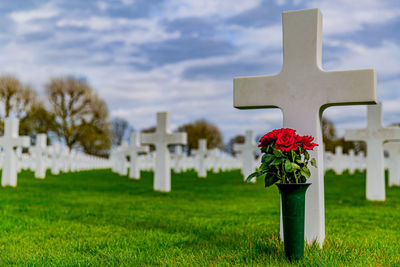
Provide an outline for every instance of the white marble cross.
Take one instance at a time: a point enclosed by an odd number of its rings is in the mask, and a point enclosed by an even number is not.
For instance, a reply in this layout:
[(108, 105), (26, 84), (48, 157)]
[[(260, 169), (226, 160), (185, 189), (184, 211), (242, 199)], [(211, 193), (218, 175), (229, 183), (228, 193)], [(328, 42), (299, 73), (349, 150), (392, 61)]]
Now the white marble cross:
[(30, 141), (29, 137), (25, 136), (19, 136), (19, 120), (15, 118), (5, 118), (5, 133), (3, 137), (0, 137), (0, 145), (3, 149), (4, 156), (2, 178), (2, 186), (17, 186), (17, 161), (16, 154), (14, 148), (22, 146), (23, 147), (27, 147), (30, 145)]
[(35, 154), (36, 163), (35, 166), (35, 178), (44, 179), (46, 174), (46, 164), (47, 144), (47, 135), (45, 134), (38, 134), (36, 137), (36, 144), (33, 150)]
[(176, 173), (180, 173), (183, 169), (182, 162), (184, 157), (183, 152), (182, 146), (180, 145), (176, 145), (174, 148), (174, 152), (173, 157), (174, 161), (173, 166), (174, 164), (174, 172)]
[(140, 177), (140, 168), (141, 170), (140, 163), (138, 153), (144, 152), (148, 152), (150, 147), (146, 146), (142, 146), (140, 143), (140, 133), (132, 132), (130, 138), (130, 143), (128, 147), (129, 154), (130, 158), (130, 166), (129, 177), (133, 179), (139, 179)]
[(283, 113), (283, 126), (295, 129), (300, 135), (312, 135), (320, 146), (314, 149), (310, 156), (317, 158), (318, 169), (311, 168), (311, 177), (308, 181), (312, 183), (307, 192), (306, 199), (305, 237), (308, 243), (316, 241), (321, 247), (325, 237), (324, 190), (323, 143), (321, 129), (321, 114), (326, 107), (337, 105), (372, 104), (376, 102), (376, 75), (374, 70), (340, 71), (322, 71), (322, 15), (318, 9), (283, 12), (283, 67), (280, 73), (272, 76), (265, 76), (238, 78), (234, 79), (234, 106), (241, 109), (252, 108), (280, 108)]
[(77, 170), (77, 163), (76, 165), (77, 157), (77, 151), (74, 149), (70, 149), (69, 154), (68, 160), (69, 164), (68, 162), (69, 167), (69, 171), (74, 172)]
[(358, 170), (362, 171), (366, 169), (366, 159), (364, 151), (358, 151), (360, 152), (356, 155), (355, 159), (356, 165), (358, 169)]
[(129, 165), (127, 161), (127, 156), (130, 153), (128, 149), (129, 145), (127, 141), (125, 140), (123, 141), (122, 141), (121, 145), (117, 147), (117, 159), (118, 173), (123, 176), (129, 175), (128, 174), (128, 167)]
[(157, 112), (157, 121), (156, 132), (152, 133), (142, 134), (141, 138), (143, 144), (151, 144), (155, 145), (156, 149), (155, 163), (154, 176), (154, 191), (169, 192), (171, 191), (171, 182), (170, 159), (170, 155), (168, 145), (174, 144), (178, 144), (185, 145), (187, 142), (187, 133), (170, 133), (170, 116), (168, 112)]
[(61, 155), (61, 159), (62, 165), (61, 167), (63, 172), (66, 173), (70, 171), (69, 157), (70, 151), (68, 147), (67, 147), (62, 151)]
[(388, 185), (389, 187), (394, 186), (400, 186), (400, 142), (390, 142), (385, 144), (385, 148), (389, 153), (389, 157), (387, 161), (388, 165), (389, 173)]
[(366, 186), (366, 198), (369, 200), (378, 200), (382, 201), (385, 200), (385, 186), (384, 163), (383, 142), (391, 140), (400, 140), (400, 128), (394, 127), (383, 128), (382, 123), (382, 106), (379, 102), (376, 106), (368, 106), (367, 113), (368, 126), (364, 129), (350, 129), (345, 131), (345, 141), (362, 141), (366, 142), (367, 148), (367, 163)]
[(206, 156), (207, 154), (207, 140), (205, 139), (199, 139), (198, 142), (198, 149), (196, 155), (198, 158), (198, 177), (201, 178), (205, 178), (207, 175)]
[(350, 174), (354, 174), (355, 172), (356, 166), (356, 162), (355, 151), (353, 149), (349, 149), (348, 154), (349, 154), (348, 157), (348, 166), (349, 172)]
[(332, 164), (336, 174), (342, 174), (343, 172), (346, 168), (347, 161), (346, 157), (343, 153), (343, 147), (341, 146), (336, 146), (335, 149), (335, 153), (333, 156), (333, 160)]
[(61, 155), (61, 147), (59, 142), (55, 142), (51, 147), (49, 147), (51, 158), (51, 173), (54, 175), (58, 175), (60, 172), (60, 164), (59, 160)]
[[(242, 163), (242, 167), (241, 171), (244, 177), (245, 181), (249, 175), (255, 171), (255, 154), (259, 149), (255, 142), (254, 138), (254, 134), (252, 130), (247, 130), (245, 133), (245, 140), (244, 144), (234, 144), (233, 150), (236, 152), (240, 152), (241, 154)], [(251, 180), (252, 184), (256, 182), (256, 178), (255, 177)]]

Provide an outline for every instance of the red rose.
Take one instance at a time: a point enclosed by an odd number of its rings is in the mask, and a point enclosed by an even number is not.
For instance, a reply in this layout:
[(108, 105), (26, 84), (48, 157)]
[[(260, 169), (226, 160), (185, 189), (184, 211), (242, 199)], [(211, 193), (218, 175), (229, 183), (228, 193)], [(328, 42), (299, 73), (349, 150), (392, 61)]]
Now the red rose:
[(259, 147), (266, 147), (273, 142), (277, 141), (278, 137), (278, 135), (281, 135), (282, 133), (294, 135), (296, 131), (292, 129), (287, 128), (283, 128), (281, 129), (277, 129), (270, 132), (261, 137)]
[(271, 132), (270, 132), (264, 135), (260, 140), (259, 148), (260, 147), (266, 147), (272, 142), (276, 141), (276, 137), (273, 131)]
[(311, 142), (315, 139), (311, 136), (302, 136), (298, 141), (298, 145), (302, 147), (307, 150), (311, 150), (316, 146), (318, 146), (318, 144)]
[(277, 135), (276, 145), (276, 149), (281, 149), (279, 150), (285, 151), (296, 150), (298, 147), (298, 136), (293, 129), (281, 129), (281, 130)]

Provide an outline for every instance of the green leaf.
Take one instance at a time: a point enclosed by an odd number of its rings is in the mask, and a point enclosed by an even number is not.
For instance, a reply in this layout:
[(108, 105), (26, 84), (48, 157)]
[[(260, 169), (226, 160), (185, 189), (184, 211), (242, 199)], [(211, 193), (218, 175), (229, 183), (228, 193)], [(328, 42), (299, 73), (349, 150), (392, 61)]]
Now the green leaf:
[(315, 158), (312, 158), (310, 162), (313, 167), (317, 168), (317, 166)]
[(269, 167), (270, 166), (264, 163), (262, 163), (260, 167), (259, 166), (260, 171), (266, 171)]
[(284, 159), (282, 158), (275, 158), (273, 162), (272, 161), (271, 165), (280, 165), (282, 163)]
[(265, 154), (262, 156), (262, 160), (261, 161), (266, 164), (269, 165), (274, 159), (275, 158), (274, 155), (270, 154)]
[(300, 172), (304, 177), (309, 178), (311, 175), (310, 170), (306, 167), (304, 167), (300, 169)]
[(300, 164), (301, 164), (305, 163), (300, 159), (296, 159), (296, 162)]
[(258, 175), (258, 174), (259, 173), (255, 172), (251, 174), (246, 178), (246, 183), (249, 183), (252, 179), (254, 177)]
[(261, 152), (266, 153), (267, 152), (267, 148), (265, 147), (261, 147)]
[(286, 172), (291, 172), (292, 170), (292, 162), (288, 161), (290, 160), (285, 160), (285, 164), (284, 167)]
[(305, 160), (309, 160), (309, 153), (305, 150), (304, 149)]
[(279, 179), (274, 174), (268, 173), (269, 174), (265, 174), (265, 187), (268, 187), (276, 183)]
[(296, 169), (294, 170), (299, 169), (300, 169), (300, 166), (297, 164), (293, 162), (291, 162), (292, 168), (292, 169)]
[(284, 155), (282, 151), (277, 149), (274, 149), (273, 154), (277, 157), (283, 157)]

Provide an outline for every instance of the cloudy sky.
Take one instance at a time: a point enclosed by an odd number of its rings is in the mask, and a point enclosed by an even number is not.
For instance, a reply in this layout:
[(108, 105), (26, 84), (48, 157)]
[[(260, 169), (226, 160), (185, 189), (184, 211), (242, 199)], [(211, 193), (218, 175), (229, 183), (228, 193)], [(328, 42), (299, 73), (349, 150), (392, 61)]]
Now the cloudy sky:
[[(323, 16), (323, 69), (328, 70), (339, 70), (375, 68), (378, 76), (378, 97), (383, 103), (385, 125), (400, 121), (400, 1), (370, 0), (303, 1), (299, 0), (188, 0), (184, 1), (136, 0), (86, 0), (19, 0), (21, 1), (0, 1), (0, 74), (15, 74), (25, 83), (33, 85), (39, 92), (43, 92), (44, 84), (53, 76), (72, 76), (85, 78), (108, 104), (111, 115), (125, 118), (138, 130), (155, 125), (155, 111), (170, 111), (173, 127), (198, 119), (204, 118), (218, 125), (225, 136), (225, 140), (248, 129), (255, 129), (258, 135), (283, 125), (280, 110), (237, 110), (232, 107), (233, 77), (279, 73), (282, 65), (282, 35), (281, 12), (316, 7), (321, 9)], [(335, 122), (340, 134), (347, 127), (362, 127), (366, 125), (366, 108), (362, 106), (328, 108), (324, 114)]]

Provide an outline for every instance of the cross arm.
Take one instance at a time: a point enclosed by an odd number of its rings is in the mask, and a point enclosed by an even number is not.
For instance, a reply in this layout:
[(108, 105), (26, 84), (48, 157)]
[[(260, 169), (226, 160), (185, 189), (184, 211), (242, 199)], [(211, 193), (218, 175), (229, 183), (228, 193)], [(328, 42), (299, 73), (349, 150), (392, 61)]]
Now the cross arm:
[(187, 143), (187, 133), (183, 132), (179, 132), (177, 133), (169, 134), (166, 136), (166, 140), (167, 144), (177, 144), (186, 145)]
[(387, 127), (389, 128), (384, 128), (380, 129), (382, 136), (385, 136), (385, 141), (389, 140), (392, 141), (400, 141), (400, 128), (396, 127)]
[(146, 144), (155, 144), (157, 142), (157, 138), (158, 139), (156, 134), (152, 133), (147, 133), (149, 134), (141, 134), (140, 139), (141, 139), (141, 143)]
[(281, 103), (280, 98), (283, 97), (279, 94), (275, 93), (280, 90), (282, 86), (278, 75), (271, 75), (267, 76), (247, 77), (234, 78), (234, 107), (241, 109), (254, 108), (278, 108), (277, 104)]
[(376, 89), (377, 85), (375, 69), (366, 69), (364, 70), (341, 71), (323, 72), (326, 74), (320, 77), (324, 80), (318, 83), (325, 86), (324, 90), (327, 94), (327, 98), (324, 104), (325, 107), (333, 105), (338, 105), (345, 104), (343, 105), (358, 104), (376, 104), (377, 100)]
[(16, 147), (29, 147), (30, 143), (30, 138), (27, 136), (20, 136), (16, 139), (12, 139), (12, 140), (7, 143), (9, 143), (13, 146)]
[(346, 141), (364, 141), (368, 139), (369, 137), (368, 130), (366, 129), (346, 129), (345, 131), (345, 135), (344, 137)]
[(141, 146), (137, 148), (137, 152), (147, 152), (145, 153), (149, 152), (149, 146)]
[(244, 149), (244, 144), (234, 144), (233, 146), (233, 150), (236, 152), (242, 152)]
[(25, 147), (29, 147), (30, 143), (30, 137), (26, 136), (21, 136), (20, 139), (20, 146)]
[(253, 145), (252, 148), (252, 150), (256, 152), (257, 151), (261, 148), (258, 147), (258, 145)]

